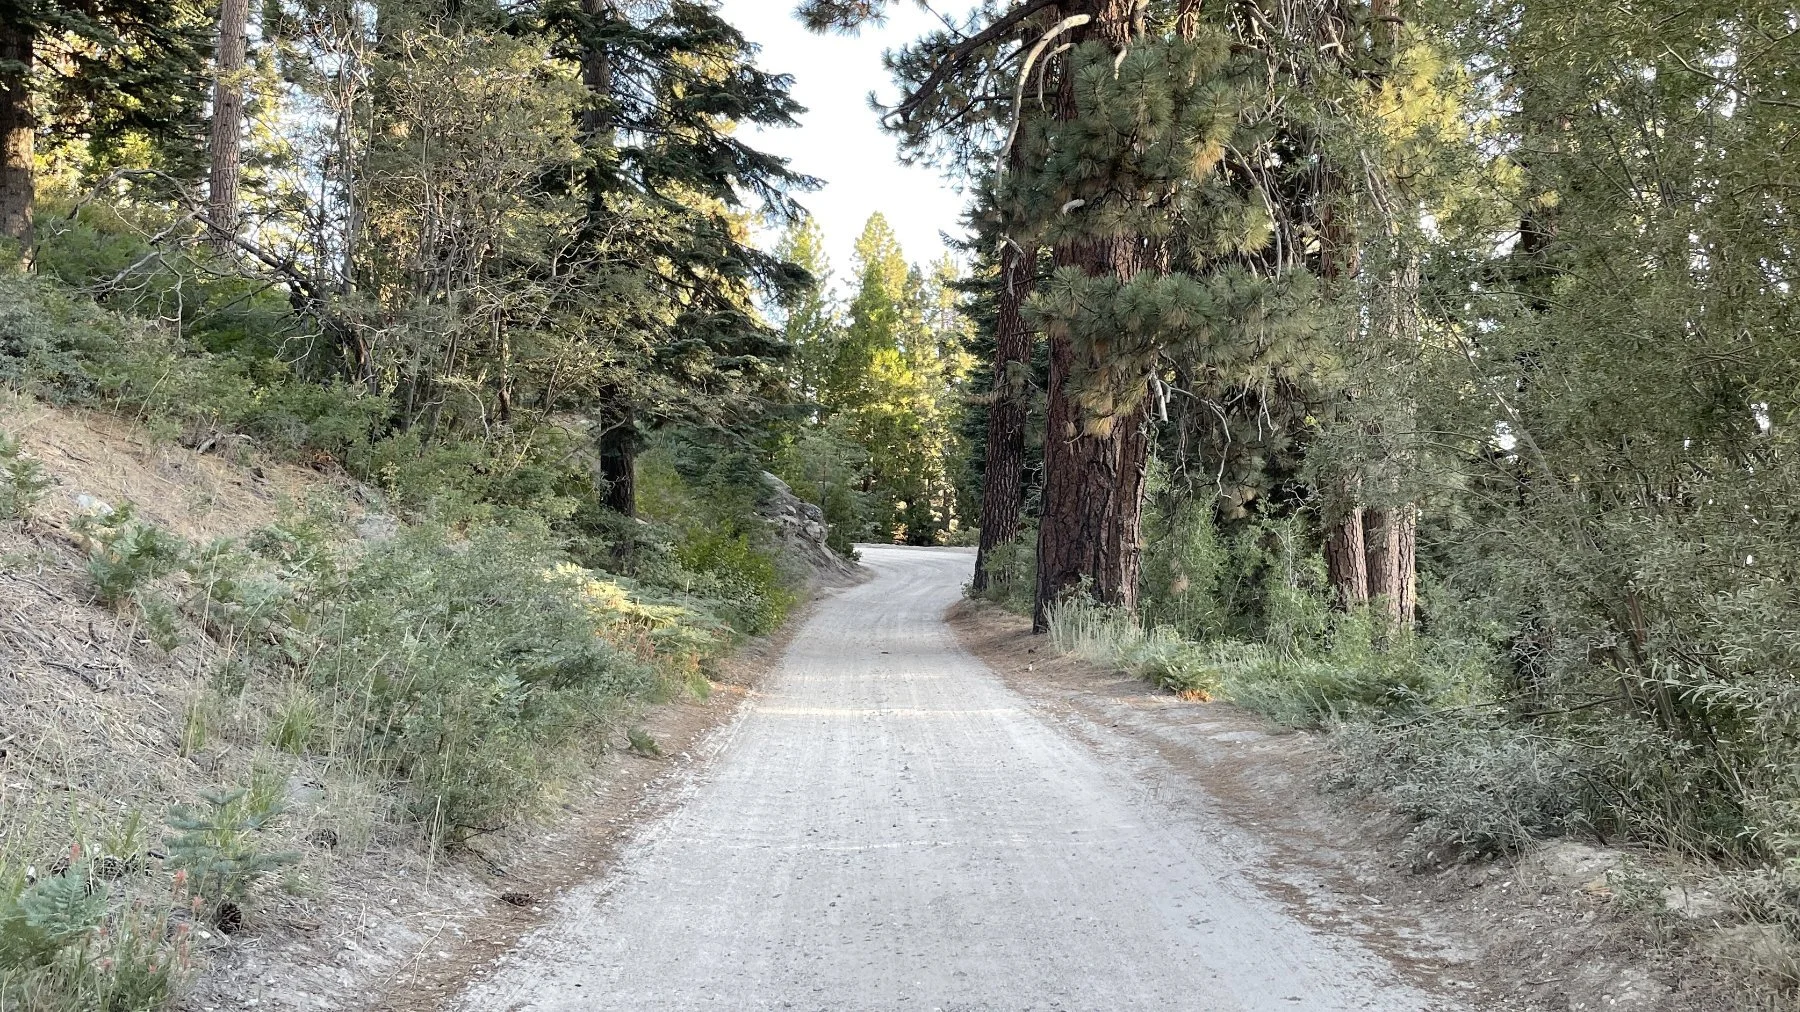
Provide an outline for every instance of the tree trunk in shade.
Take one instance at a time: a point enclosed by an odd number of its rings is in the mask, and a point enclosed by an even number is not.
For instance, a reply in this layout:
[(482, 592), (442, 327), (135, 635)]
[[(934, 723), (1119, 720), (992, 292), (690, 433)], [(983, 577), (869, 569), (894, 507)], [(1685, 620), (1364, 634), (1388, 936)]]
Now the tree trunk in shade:
[(19, 68), (0, 73), (0, 238), (13, 240), (28, 248), (33, 239), (34, 171), (34, 137), (36, 124), (31, 105), (30, 80), (34, 59), (35, 31), (23, 25), (0, 23), (0, 62)]
[(222, 252), (231, 249), (240, 224), (241, 141), (244, 105), (244, 72), (246, 63), (248, 0), (221, 0), (212, 115), (209, 140), (208, 218), (211, 224), (211, 244)]
[[(1075, 347), (1066, 333), (1051, 333), (1044, 486), (1038, 545), (1038, 581), (1034, 612), (1034, 629), (1046, 631), (1050, 606), (1085, 582), (1095, 601), (1135, 608), (1141, 555), (1140, 520), (1149, 442), (1144, 431), (1146, 417), (1142, 407), (1104, 427), (1093, 426), (1075, 397), (1070, 378), (1093, 370), (1080, 368), (1091, 351)], [(1057, 267), (1076, 266), (1089, 276), (1112, 275), (1128, 282), (1148, 265), (1145, 239), (1134, 235), (1069, 240), (1054, 249)], [(1091, 20), (1069, 37), (1072, 43), (1096, 38), (1121, 52), (1142, 28), (1141, 10), (1136, 0), (1086, 0), (1063, 5), (1064, 15), (1087, 14)], [(1065, 121), (1079, 116), (1071, 77), (1064, 73), (1059, 86), (1055, 116)]]
[(625, 516), (635, 516), (635, 460), (638, 450), (638, 438), (634, 414), (629, 405), (622, 402), (604, 411), (602, 418), (603, 428), (598, 440), (598, 452), (601, 476), (607, 483), (603, 505)]
[(1417, 511), (1410, 506), (1387, 510), (1368, 510), (1366, 525), (1366, 541), (1369, 599), (1396, 629), (1410, 627), (1416, 610), (1416, 557)]
[(1370, 596), (1370, 580), (1367, 566), (1364, 510), (1360, 507), (1353, 507), (1327, 531), (1326, 556), (1328, 579), (1333, 589), (1334, 605), (1345, 611), (1367, 604)]
[(1023, 504), (1023, 461), (1029, 406), (1029, 375), (1034, 336), (1023, 315), (1023, 304), (1031, 292), (1036, 258), (1035, 250), (1027, 251), (1009, 241), (1002, 253), (994, 361), (993, 399), (988, 418), (986, 466), (983, 477), (979, 546), (971, 589), (979, 592), (989, 587), (987, 565), (995, 548), (1011, 543), (1019, 534)]
[(1399, 595), (1396, 590), (1401, 585), (1399, 540), (1400, 526), (1394, 513), (1385, 509), (1369, 508), (1364, 511), (1364, 527), (1368, 592), (1368, 600), (1391, 621), (1398, 621)]

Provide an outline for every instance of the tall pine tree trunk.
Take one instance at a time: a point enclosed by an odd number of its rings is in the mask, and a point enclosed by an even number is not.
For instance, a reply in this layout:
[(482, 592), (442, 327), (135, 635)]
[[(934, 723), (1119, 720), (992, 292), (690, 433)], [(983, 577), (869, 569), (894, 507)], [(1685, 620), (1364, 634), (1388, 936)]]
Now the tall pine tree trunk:
[[(1038, 543), (1038, 579), (1033, 628), (1046, 631), (1050, 606), (1085, 583), (1094, 600), (1127, 608), (1135, 608), (1141, 548), (1139, 538), (1143, 486), (1148, 450), (1142, 407), (1099, 428), (1091, 425), (1070, 384), (1073, 376), (1092, 372), (1080, 358), (1093, 352), (1077, 347), (1063, 328), (1052, 328), (1045, 454), (1046, 473)], [(1111, 275), (1128, 282), (1148, 265), (1144, 241), (1135, 235), (1071, 240), (1055, 248), (1056, 266), (1074, 266), (1093, 277)], [(1073, 43), (1096, 38), (1120, 52), (1142, 28), (1141, 9), (1136, 0), (1083, 0), (1063, 6), (1064, 15), (1085, 14), (1091, 19), (1070, 38)], [(1069, 73), (1062, 74), (1055, 115), (1064, 121), (1080, 116)]]
[(34, 144), (35, 120), (31, 107), (30, 82), (36, 32), (24, 25), (0, 23), (0, 62), (17, 68), (0, 73), (0, 239), (16, 240), (21, 246), (29, 247), (33, 237), (34, 171)]
[(1328, 579), (1333, 590), (1333, 604), (1347, 611), (1366, 604), (1370, 596), (1370, 579), (1367, 564), (1367, 544), (1364, 510), (1359, 506), (1349, 506), (1342, 517), (1330, 525), (1326, 538), (1326, 558)]
[(1009, 240), (1002, 252), (994, 360), (993, 401), (989, 411), (986, 455), (980, 519), (980, 536), (972, 589), (978, 592), (989, 586), (987, 567), (995, 548), (1012, 542), (1018, 536), (1023, 505), (1023, 459), (1029, 407), (1029, 376), (1033, 334), (1022, 312), (1034, 281), (1036, 249), (1026, 251)]
[(209, 140), (208, 216), (211, 226), (211, 244), (221, 252), (231, 249), (240, 224), (239, 201), (244, 94), (244, 75), (247, 45), (248, 0), (221, 0), (212, 115)]
[(1398, 588), (1402, 585), (1400, 539), (1403, 513), (1381, 508), (1365, 509), (1364, 521), (1369, 601), (1391, 621), (1398, 624), (1401, 599)]
[(638, 441), (634, 414), (628, 401), (621, 394), (611, 398), (602, 416), (602, 430), (598, 440), (598, 453), (601, 476), (607, 484), (604, 505), (625, 516), (635, 516), (635, 461), (638, 451)]
[[(1144, 430), (1147, 420), (1142, 406), (1104, 427), (1094, 428), (1076, 397), (1072, 378), (1097, 371), (1081, 357), (1093, 354), (1056, 328), (1051, 334), (1043, 500), (1038, 543), (1038, 580), (1033, 628), (1047, 630), (1048, 610), (1059, 598), (1084, 584), (1095, 601), (1130, 609), (1135, 607), (1141, 552), (1139, 532), (1149, 441)], [(1142, 243), (1134, 237), (1074, 242), (1057, 250), (1057, 264), (1078, 266), (1093, 276), (1110, 272), (1127, 281), (1144, 267)]]
[[(1366, 523), (1369, 590), (1369, 599), (1396, 629), (1411, 629), (1416, 609), (1416, 545), (1418, 510), (1410, 504), (1369, 510)], [(1416, 263), (1394, 271), (1388, 280), (1389, 330), (1396, 344), (1417, 340), (1418, 278)], [(1401, 0), (1371, 0), (1374, 57), (1383, 74), (1391, 68), (1400, 51), (1402, 28)], [(1391, 221), (1386, 230), (1392, 242), (1400, 232)]]

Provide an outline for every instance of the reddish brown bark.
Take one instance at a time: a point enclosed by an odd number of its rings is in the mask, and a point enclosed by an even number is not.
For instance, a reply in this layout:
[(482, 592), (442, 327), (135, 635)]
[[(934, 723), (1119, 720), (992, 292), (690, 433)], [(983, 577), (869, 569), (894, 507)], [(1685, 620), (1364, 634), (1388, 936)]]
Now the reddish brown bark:
[(1367, 510), (1366, 530), (1369, 583), (1368, 598), (1395, 627), (1411, 626), (1416, 608), (1416, 544), (1417, 512), (1409, 506), (1391, 510)]
[(1334, 604), (1345, 611), (1368, 603), (1370, 586), (1366, 555), (1366, 541), (1363, 509), (1354, 507), (1327, 531), (1326, 554), (1328, 578), (1333, 589)]
[(241, 173), (241, 140), (244, 98), (244, 73), (247, 43), (248, 0), (221, 0), (213, 106), (209, 140), (208, 216), (212, 230), (211, 243), (222, 252), (233, 248), (231, 240), (239, 230), (239, 196)]
[(15, 240), (28, 247), (33, 238), (34, 172), (34, 137), (36, 124), (30, 96), (30, 80), (36, 34), (27, 26), (0, 22), (0, 62), (20, 68), (0, 73), (0, 239)]
[(1034, 336), (1023, 315), (1023, 305), (1033, 285), (1035, 251), (1028, 252), (1009, 241), (1002, 253), (994, 361), (993, 400), (989, 410), (986, 465), (983, 480), (979, 543), (972, 589), (980, 592), (990, 584), (986, 568), (994, 548), (1011, 543), (1018, 536), (1023, 504), (1023, 460), (1029, 400), (1029, 368)]
[(1400, 567), (1400, 526), (1394, 513), (1384, 509), (1371, 508), (1364, 511), (1364, 526), (1368, 581), (1368, 600), (1392, 621), (1399, 620), (1400, 595), (1398, 589), (1402, 582)]
[[(1099, 428), (1091, 425), (1070, 381), (1076, 374), (1096, 372), (1079, 358), (1093, 352), (1075, 347), (1067, 333), (1050, 334), (1050, 367), (1045, 455), (1046, 475), (1038, 547), (1038, 582), (1034, 613), (1034, 629), (1046, 630), (1050, 605), (1085, 583), (1094, 600), (1128, 608), (1135, 607), (1141, 552), (1139, 536), (1143, 485), (1148, 449), (1142, 407)], [(1063, 243), (1054, 250), (1057, 267), (1075, 266), (1091, 277), (1111, 275), (1128, 282), (1147, 266), (1146, 243), (1137, 236), (1087, 237)], [(1071, 43), (1097, 39), (1120, 51), (1142, 30), (1141, 10), (1136, 0), (1084, 0), (1063, 5), (1064, 15), (1087, 15), (1091, 20), (1070, 35)], [(1069, 74), (1064, 74), (1059, 85), (1056, 118), (1070, 121), (1079, 115)]]

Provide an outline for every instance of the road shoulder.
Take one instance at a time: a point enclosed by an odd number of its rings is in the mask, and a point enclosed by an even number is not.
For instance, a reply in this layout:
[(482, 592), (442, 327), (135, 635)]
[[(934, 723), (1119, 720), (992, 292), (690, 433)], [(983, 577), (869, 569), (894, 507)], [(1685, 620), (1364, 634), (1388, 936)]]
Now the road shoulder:
[(1222, 822), (1238, 835), (1228, 843), (1249, 852), (1259, 885), (1305, 922), (1322, 931), (1354, 938), (1423, 988), (1491, 1009), (1629, 1009), (1647, 1012), (1708, 1012), (1744, 1009), (1740, 992), (1620, 905), (1567, 855), (1578, 843), (1511, 861), (1417, 870), (1400, 857), (1406, 826), (1391, 814), (1326, 788), (1330, 758), (1321, 736), (1287, 731), (1229, 703), (1185, 701), (1127, 675), (1054, 654), (1046, 638), (1033, 636), (1026, 620), (992, 606), (963, 601), (945, 616), (961, 642), (1053, 723), (1084, 742), (1125, 774), (1123, 781), (1175, 815)]
[[(526, 935), (555, 916), (557, 896), (610, 873), (635, 831), (666, 813), (682, 796), (681, 786), (703, 771), (716, 755), (718, 739), (775, 668), (818, 602), (818, 597), (793, 613), (776, 634), (747, 642), (719, 664), (706, 699), (684, 698), (647, 706), (628, 725), (651, 735), (662, 755), (643, 756), (626, 747), (625, 724), (618, 726), (587, 778), (567, 792), (558, 818), (473, 842), (466, 851), (438, 859), (433, 867), (369, 868), (353, 890), (334, 882), (329, 902), (300, 900), (292, 917), (273, 910), (254, 945), (235, 949), (218, 960), (183, 1004), (184, 1009), (254, 1008), (261, 1010), (355, 1009), (370, 1012), (426, 1012), (454, 1007), (454, 1000)], [(836, 593), (837, 587), (821, 587), (818, 595)]]

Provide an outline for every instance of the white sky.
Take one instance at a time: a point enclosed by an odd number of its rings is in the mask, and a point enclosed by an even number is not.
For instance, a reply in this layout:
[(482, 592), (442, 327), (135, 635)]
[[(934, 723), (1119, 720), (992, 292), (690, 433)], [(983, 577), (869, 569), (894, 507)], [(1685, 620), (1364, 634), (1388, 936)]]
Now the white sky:
[[(807, 109), (799, 129), (771, 131), (745, 129), (743, 135), (761, 149), (789, 159), (795, 170), (825, 180), (823, 189), (799, 197), (822, 227), (839, 281), (847, 275), (853, 245), (867, 218), (877, 210), (885, 214), (895, 229), (910, 261), (924, 265), (944, 253), (939, 232), (961, 233), (960, 218), (966, 198), (931, 168), (900, 166), (894, 139), (882, 131), (866, 98), (872, 90), (888, 101), (896, 93), (881, 62), (882, 51), (902, 45), (941, 23), (908, 0), (893, 3), (887, 23), (853, 37), (812, 35), (793, 16), (794, 0), (722, 0), (722, 15), (761, 48), (758, 63), (763, 69), (794, 75), (793, 96)], [(937, 9), (960, 12), (970, 5), (962, 0), (941, 0)]]

